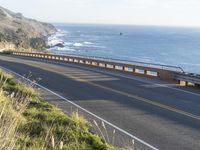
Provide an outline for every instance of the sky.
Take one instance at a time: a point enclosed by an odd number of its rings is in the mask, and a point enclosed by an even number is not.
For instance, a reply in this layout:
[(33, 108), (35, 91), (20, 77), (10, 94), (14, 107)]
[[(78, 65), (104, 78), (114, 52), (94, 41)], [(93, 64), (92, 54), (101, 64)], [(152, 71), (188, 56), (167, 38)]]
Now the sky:
[(152, 25), (175, 26), (193, 26), (200, 27), (200, 0), (0, 0), (0, 5), (9, 9), (16, 12), (21, 12), (24, 16), (36, 19), (43, 21), (55, 23), (84, 23), (107, 24), (120, 24), (143, 25)]

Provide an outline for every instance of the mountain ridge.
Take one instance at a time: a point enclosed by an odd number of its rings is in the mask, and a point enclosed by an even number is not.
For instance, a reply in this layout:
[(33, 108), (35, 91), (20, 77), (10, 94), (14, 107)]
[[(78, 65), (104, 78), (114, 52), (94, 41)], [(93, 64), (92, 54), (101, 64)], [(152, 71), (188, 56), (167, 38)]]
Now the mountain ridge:
[(13, 50), (31, 50), (36, 49), (40, 50), (41, 49), (45, 49), (47, 46), (47, 37), (57, 32), (56, 28), (51, 24), (43, 22), (37, 21), (37, 20), (24, 17), (23, 14), (13, 12), (5, 8), (0, 6), (0, 50), (8, 50), (6, 49)]

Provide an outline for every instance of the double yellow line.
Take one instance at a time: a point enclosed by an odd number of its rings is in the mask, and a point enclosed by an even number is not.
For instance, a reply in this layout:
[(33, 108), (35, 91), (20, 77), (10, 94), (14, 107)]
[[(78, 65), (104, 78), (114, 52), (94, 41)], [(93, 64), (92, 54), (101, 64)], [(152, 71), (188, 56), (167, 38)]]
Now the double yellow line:
[[(83, 82), (99, 88), (104, 89), (111, 92), (115, 93), (131, 98), (141, 101), (142, 101), (149, 104), (165, 109), (182, 115), (195, 119), (199, 121), (200, 121), (200, 116), (192, 114), (193, 113), (186, 112), (173, 107), (162, 104), (139, 96), (131, 94), (117, 90), (101, 85), (97, 84), (93, 82), (88, 81), (84, 79), (82, 79), (77, 81), (82, 82)], [(42, 62), (39, 64), (45, 64), (46, 66), (44, 67), (41, 66), (43, 65), (38, 65), (39, 62), (28, 61), (24, 60), (25, 61), (14, 59), (17, 63), (18, 62), (39, 68), (49, 71), (62, 74), (74, 80), (77, 80), (77, 78), (72, 75), (64, 73), (64, 72), (59, 71), (53, 67), (54, 65), (50, 64), (53, 66), (46, 68), (47, 64)]]
[(104, 89), (118, 94), (131, 98), (141, 101), (142, 101), (149, 104), (165, 109), (169, 110), (170, 111), (175, 112), (182, 115), (198, 120), (200, 120), (200, 116), (195, 115), (181, 110), (174, 108), (173, 107), (162, 104), (148, 99), (135, 95), (120, 91), (107, 87), (91, 82), (86, 81), (88, 84)]

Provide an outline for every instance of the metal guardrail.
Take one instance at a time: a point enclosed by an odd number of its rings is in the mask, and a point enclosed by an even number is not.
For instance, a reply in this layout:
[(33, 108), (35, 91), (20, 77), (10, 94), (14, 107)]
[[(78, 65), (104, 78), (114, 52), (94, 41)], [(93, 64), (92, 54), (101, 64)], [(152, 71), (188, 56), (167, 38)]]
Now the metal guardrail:
[[(170, 79), (172, 80), (177, 77), (180, 76), (184, 75), (185, 76), (196, 77), (200, 78), (200, 75), (188, 74), (184, 73), (183, 69), (179, 67), (165, 65), (146, 63), (134, 61), (127, 61), (112, 59), (107, 59), (99, 57), (98, 58), (94, 57), (77, 56), (71, 55), (57, 55), (45, 53), (37, 53), (17, 52), (13, 52), (10, 54), (16, 55), (32, 57), (62, 61), (77, 63), (101, 67), (106, 67), (104, 68), (119, 70), (143, 75), (147, 76), (151, 76), (163, 79)], [(141, 150), (157, 150), (156, 148), (141, 140), (127, 132), (121, 129), (107, 121), (99, 117), (85, 109), (74, 103), (55, 93), (54, 94), (55, 96), (66, 101), (66, 106), (70, 109), (68, 110), (76, 111), (78, 110), (81, 115), (86, 116), (86, 117), (90, 122), (94, 122), (95, 119), (96, 123), (95, 124), (99, 124), (99, 128), (103, 131), (104, 134), (109, 134), (108, 137), (103, 137), (109, 139), (113, 139), (113, 134), (115, 134), (115, 137), (116, 143), (113, 144), (116, 146), (129, 146), (129, 148)], [(52, 92), (47, 89), (41, 85), (37, 84), (40, 88), (48, 92)], [(94, 128), (93, 128), (95, 132), (99, 132), (99, 129), (94, 125)], [(21, 76), (9, 70), (6, 70), (18, 76)], [(106, 126), (107, 131), (105, 131), (104, 126)], [(29, 81), (27, 82), (33, 82), (27, 79), (25, 79)], [(100, 136), (102, 136), (102, 133), (99, 133)]]
[[(150, 67), (160, 69), (172, 71), (179, 72), (184, 72), (184, 70), (180, 67), (171, 65), (167, 65), (155, 63), (150, 63), (138, 61), (129, 61), (131, 60), (127, 61), (128, 60), (115, 59), (111, 58), (99, 57), (90, 56), (78, 55), (67, 54), (67, 55), (63, 55), (65, 56), (77, 57), (90, 59), (93, 60), (105, 61), (112, 62), (121, 63), (129, 65), (136, 65), (146, 67)], [(64, 56), (62, 55), (64, 54), (59, 54), (59, 56)]]
[(121, 71), (128, 73), (130, 73), (141, 76), (152, 77), (170, 81), (183, 82), (187, 83), (189, 82), (194, 84), (195, 85), (199, 85), (200, 83), (200, 75), (197, 74), (187, 73), (180, 67), (175, 66), (158, 64), (152, 63), (148, 63), (136, 61), (130, 61), (115, 59), (109, 59), (101, 57), (92, 57), (80, 55), (58, 55), (46, 53), (39, 53), (19, 52), (11, 52), (11, 54), (38, 58), (55, 60), (59, 61), (75, 63), (83, 64), (98, 67), (105, 68), (114, 70)]
[(145, 63), (137, 61), (128, 61), (113, 59), (108, 59), (100, 57), (90, 57), (84, 56), (64, 55), (57, 55), (45, 53), (38, 53), (20, 52), (12, 52), (12, 54), (17, 55), (32, 57), (40, 58), (44, 59), (48, 59), (66, 62), (70, 62), (88, 65), (98, 67), (110, 69), (130, 73), (141, 76), (152, 77), (161, 79), (166, 80), (173, 80), (173, 72), (183, 72), (183, 69), (179, 67), (157, 64), (149, 63)]
[(174, 73), (174, 79), (180, 80), (181, 81), (190, 82), (191, 83), (200, 85), (200, 75), (199, 74), (187, 73), (176, 73), (178, 72)]

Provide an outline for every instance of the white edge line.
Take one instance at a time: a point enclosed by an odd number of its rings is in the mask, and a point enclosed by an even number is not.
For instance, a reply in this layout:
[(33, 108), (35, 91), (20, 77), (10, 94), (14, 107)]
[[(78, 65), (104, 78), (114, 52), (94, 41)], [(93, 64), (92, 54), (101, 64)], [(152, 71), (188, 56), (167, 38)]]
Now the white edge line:
[[(48, 62), (52, 64), (59, 64), (57, 65), (61, 64), (65, 66), (74, 66), (81, 69), (85, 69), (82, 67), (85, 67), (87, 70), (94, 71), (110, 75), (117, 77), (120, 77), (133, 80), (138, 81), (143, 83), (147, 83), (161, 87), (166, 88), (172, 89), (178, 91), (183, 92), (189, 94), (195, 95), (196, 96), (200, 96), (200, 94), (189, 91), (184, 90), (172, 87), (169, 87), (169, 86), (157, 83), (154, 83), (150, 81), (146, 81), (139, 79), (134, 78), (123, 75), (120, 73), (121, 74), (116, 74), (108, 72), (101, 70), (95, 70), (95, 69), (84, 66), (78, 66), (78, 65), (72, 62), (70, 62), (74, 64), (69, 64), (69, 63), (67, 64), (63, 62), (59, 62), (53, 61), (47, 59), (41, 59), (43, 60), (46, 62)], [(33, 58), (35, 59), (34, 57), (26, 57), (29, 58)], [(40, 58), (35, 58), (37, 59), (40, 59), (41, 60)], [(16, 56), (18, 56), (17, 54)], [(23, 55), (22, 57), (24, 57)]]
[(131, 77), (125, 76), (120, 74), (116, 75), (112, 73), (102, 71), (98, 71), (100, 72), (109, 74), (114, 76), (118, 76), (129, 79), (139, 81), (145, 83), (147, 83), (158, 86), (171, 89), (175, 90), (189, 94), (195, 95), (196, 96), (200, 96), (200, 94), (188, 91), (176, 88), (167, 86), (167, 85), (160, 84), (158, 83), (154, 83), (150, 81), (143, 81), (139, 79), (136, 79)]
[(168, 85), (163, 85), (158, 83), (154, 83), (150, 81), (146, 81), (139, 79), (134, 78), (123, 75), (121, 73), (119, 74), (120, 73), (116, 74), (112, 73), (101, 70), (97, 70), (92, 68), (90, 68), (86, 66), (78, 66), (76, 63), (70, 62), (72, 64), (67, 63), (69, 64), (59, 61), (61, 62), (57, 61), (59, 62), (55, 61), (50, 60), (52, 59), (44, 59), (32, 57), (24, 56), (16, 55), (12, 55), (14, 56), (21, 57), (32, 58), (33, 60), (30, 61), (34, 61), (34, 59), (37, 59), (45, 61), (43, 62), (48, 62), (52, 64), (59, 64), (57, 65), (61, 64), (65, 66), (74, 66), (81, 69), (85, 69), (86, 68), (87, 70), (94, 71), (101, 73), (107, 74), (110, 75), (117, 77), (120, 77), (132, 80), (138, 81), (144, 83), (146, 83), (161, 87), (170, 89), (182, 92), (189, 94), (195, 95), (196, 96), (200, 96), (200, 94), (189, 91), (184, 90), (172, 87), (166, 86)]
[(118, 130), (123, 133), (138, 141), (154, 150), (158, 150), (158, 149), (149, 144), (133, 135), (124, 130), (109, 122), (98, 116), (84, 108), (71, 101), (60, 95), (41, 85), (32, 81), (29, 79), (11, 70), (4, 67), (0, 66), (0, 68), (3, 68), (4, 70), (8, 70), (7, 71), (12, 73), (12, 74), (16, 75), (29, 82), (36, 85), (41, 88), (46, 90), (51, 93), (66, 101), (88, 113), (93, 116), (104, 122)]

